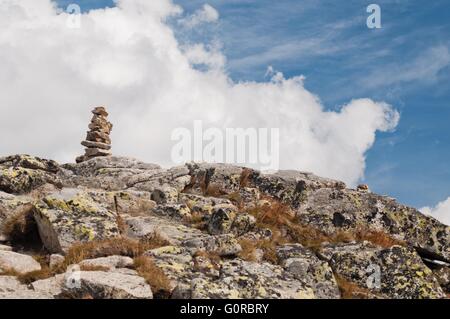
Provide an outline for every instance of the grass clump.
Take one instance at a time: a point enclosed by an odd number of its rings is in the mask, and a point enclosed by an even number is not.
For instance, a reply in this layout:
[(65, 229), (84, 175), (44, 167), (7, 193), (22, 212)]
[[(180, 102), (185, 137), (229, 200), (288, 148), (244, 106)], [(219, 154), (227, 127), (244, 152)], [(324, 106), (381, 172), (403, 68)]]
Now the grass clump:
[(133, 258), (141, 255), (147, 251), (153, 249), (169, 245), (170, 244), (157, 233), (154, 233), (149, 236), (138, 240), (123, 237), (119, 237), (102, 240), (79, 243), (73, 245), (68, 251), (65, 257), (65, 261), (64, 263), (66, 267), (71, 264), (76, 264), (85, 259), (90, 259), (110, 256), (115, 255), (127, 256)]
[(338, 275), (335, 274), (335, 278), (339, 289), (341, 294), (341, 298), (344, 299), (370, 299), (374, 297), (375, 295), (366, 288), (361, 287), (355, 283), (348, 280), (342, 276)]
[(87, 265), (84, 264), (80, 265), (80, 270), (83, 271), (105, 271), (105, 272), (109, 271), (109, 268), (104, 266), (96, 265)]
[(258, 240), (240, 239), (239, 244), (241, 245), (242, 251), (238, 255), (241, 259), (253, 262), (257, 262), (259, 258), (258, 257), (257, 252), (259, 249), (262, 253), (262, 260), (274, 264), (279, 264), (278, 258), (276, 252), (276, 246), (285, 242), (280, 239), (274, 240), (270, 240), (266, 239)]
[(323, 243), (342, 243), (355, 241), (358, 242), (367, 241), (372, 243), (377, 246), (384, 248), (389, 248), (395, 245), (405, 245), (404, 243), (381, 231), (371, 230), (365, 227), (357, 227), (354, 229), (338, 231), (333, 234), (326, 234), (320, 230), (310, 225), (300, 224), (291, 208), (287, 205), (273, 199), (268, 199), (264, 205), (257, 205), (247, 210), (247, 212), (255, 217), (257, 221), (257, 227), (262, 229), (266, 228), (271, 230), (273, 235), (271, 242), (277, 245), (288, 243), (299, 243), (306, 247), (318, 251)]
[(34, 208), (33, 204), (25, 204), (18, 208), (16, 212), (12, 215), (7, 218), (3, 223), (1, 228), (1, 232), (5, 235), (13, 246), (20, 246), (29, 248), (38, 249), (42, 247), (42, 242), (40, 238), (38, 230), (37, 225), (33, 216)]
[(228, 194), (227, 193), (227, 192), (222, 189), (219, 185), (212, 183), (211, 183), (207, 185), (204, 191), (204, 196), (215, 197), (216, 197), (218, 198)]
[(214, 251), (198, 250), (194, 253), (194, 259), (197, 257), (202, 257), (208, 259), (211, 263), (213, 265), (214, 269), (219, 270), (220, 268), (220, 264), (222, 259), (220, 255)]
[(207, 222), (203, 213), (196, 211), (195, 211), (184, 221), (190, 226), (197, 229), (202, 230), (206, 230), (207, 226)]
[(252, 170), (248, 168), (243, 168), (240, 178), (240, 187), (243, 188), (248, 187), (250, 184), (250, 179), (252, 172)]
[(139, 256), (134, 259), (134, 267), (138, 274), (145, 279), (150, 286), (154, 295), (154, 298), (161, 299), (170, 297), (171, 289), (170, 280), (162, 270), (156, 265), (151, 257), (145, 256)]

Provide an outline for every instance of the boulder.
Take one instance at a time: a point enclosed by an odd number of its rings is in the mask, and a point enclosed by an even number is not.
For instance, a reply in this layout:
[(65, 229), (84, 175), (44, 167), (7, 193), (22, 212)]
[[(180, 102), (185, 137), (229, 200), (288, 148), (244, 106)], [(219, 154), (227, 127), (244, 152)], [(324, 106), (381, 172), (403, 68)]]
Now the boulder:
[(171, 187), (167, 185), (163, 185), (163, 186), (155, 188), (151, 195), (151, 199), (155, 201), (158, 204), (176, 204), (178, 201), (178, 196), (179, 194), (177, 189), (173, 187)]
[(327, 262), (321, 260), (310, 250), (298, 244), (287, 244), (277, 248), (276, 253), (279, 261), (285, 270), (293, 274), (297, 280), (300, 280), (312, 288), (317, 298), (324, 299), (340, 299), (340, 292), (331, 268)]
[(64, 274), (61, 274), (45, 279), (34, 281), (31, 285), (31, 286), (35, 292), (41, 293), (52, 296), (54, 298), (59, 298), (62, 296), (63, 290), (63, 286), (65, 283), (65, 276)]
[(376, 295), (381, 295), (390, 298), (415, 299), (444, 298), (445, 294), (431, 271), (423, 262), (419, 256), (413, 249), (400, 246), (394, 246), (390, 248), (384, 248), (378, 247), (367, 242), (361, 243), (333, 244), (324, 246), (320, 252), (320, 257), (328, 262), (335, 274), (367, 290)]
[(117, 222), (117, 215), (96, 202), (90, 197), (88, 193), (79, 189), (63, 189), (62, 191), (50, 194), (37, 204), (34, 213), (34, 217), (36, 221), (41, 239), (46, 248), (53, 253), (64, 253), (73, 243), (104, 239), (119, 236), (120, 234)]
[(63, 292), (73, 298), (83, 298), (90, 297), (94, 299), (152, 299), (153, 297), (151, 289), (142, 277), (113, 272), (93, 271), (81, 271), (78, 275), (79, 280), (72, 285), (63, 287)]
[(191, 212), (188, 206), (184, 204), (162, 204), (156, 206), (153, 211), (156, 214), (167, 217), (180, 220), (186, 220), (190, 218), (191, 216)]
[(97, 157), (75, 164), (67, 164), (63, 165), (64, 170), (61, 177), (65, 187), (73, 187), (84, 186), (90, 188), (102, 189), (110, 191), (118, 191), (128, 189), (132, 186), (127, 185), (131, 177), (145, 173), (153, 175), (159, 172), (163, 171), (159, 165), (153, 164), (146, 164), (135, 159), (126, 157), (107, 156), (105, 157)]
[(27, 193), (45, 184), (50, 183), (60, 186), (62, 184), (55, 175), (39, 170), (27, 169), (29, 168), (15, 167), (17, 168), (0, 169), (0, 190), (8, 193), (17, 194), (22, 194)]
[(440, 266), (433, 269), (432, 270), (435, 277), (438, 281), (444, 292), (448, 295), (450, 294), (450, 266), (446, 265), (448, 266)]
[(330, 179), (319, 177), (311, 173), (286, 170), (270, 174), (266, 174), (254, 171), (252, 173), (250, 179), (250, 183), (255, 186), (263, 193), (271, 196), (281, 201), (289, 204), (296, 208), (306, 201), (310, 192), (323, 188), (340, 189), (345, 189), (346, 185), (342, 182)]
[(42, 291), (36, 291), (28, 289), (26, 285), (22, 285), (15, 277), (9, 276), (0, 276), (0, 299), (53, 299), (52, 295)]
[(213, 213), (214, 208), (218, 205), (232, 205), (231, 201), (225, 198), (206, 197), (194, 194), (186, 193), (180, 193), (180, 202), (186, 204), (190, 209), (192, 213), (196, 213), (202, 216), (207, 217)]
[(319, 229), (330, 236), (341, 231), (351, 231), (363, 228), (384, 233), (400, 241), (404, 241), (410, 246), (415, 248), (421, 256), (446, 261), (450, 261), (450, 227), (443, 224), (431, 217), (422, 214), (415, 209), (399, 204), (393, 199), (370, 193), (347, 189), (325, 188), (308, 191), (307, 200), (297, 209), (296, 214), (298, 218), (298, 222)]
[(26, 155), (14, 155), (0, 158), (0, 191), (15, 194), (22, 194), (27, 193), (47, 183), (61, 186), (61, 182), (55, 173), (59, 172), (59, 166), (56, 162)]
[(231, 230), (236, 236), (241, 236), (253, 230), (256, 226), (256, 219), (254, 216), (244, 213), (238, 213), (232, 223)]
[(0, 167), (5, 168), (11, 168), (20, 167), (33, 170), (38, 170), (50, 173), (56, 173), (61, 169), (58, 163), (52, 160), (42, 159), (41, 158), (28, 155), (11, 155), (13, 156), (0, 157)]
[(13, 270), (20, 273), (26, 273), (41, 270), (41, 265), (35, 260), (30, 256), (17, 253), (16, 252), (0, 250), (0, 271), (4, 271)]
[(216, 188), (216, 190), (225, 194), (239, 191), (241, 185), (240, 185), (243, 169), (244, 168), (228, 164), (202, 163), (189, 163), (185, 166), (189, 169), (189, 173), (192, 178), (192, 182), (191, 188), (198, 193), (203, 194), (210, 187)]
[(186, 186), (190, 183), (191, 177), (187, 174), (189, 173), (188, 169), (184, 166), (180, 166), (178, 167), (174, 167), (166, 170), (164, 169), (154, 170), (152, 171), (148, 170), (139, 174), (134, 175), (129, 177), (127, 181), (127, 186), (129, 189), (152, 192), (156, 189), (161, 188), (165, 188), (170, 187), (175, 189), (178, 193), (184, 190)]
[(127, 226), (127, 236), (134, 238), (142, 238), (151, 236), (156, 233), (161, 237), (173, 245), (180, 245), (183, 241), (196, 238), (203, 238), (207, 236), (199, 230), (194, 228), (188, 227), (174, 220), (169, 220), (165, 218), (153, 216), (145, 217), (126, 217), (125, 215), (124, 220)]
[(224, 235), (211, 236), (207, 236), (199, 237), (188, 239), (182, 242), (181, 246), (186, 248), (190, 252), (194, 253), (199, 250), (203, 250), (217, 254), (220, 256), (236, 256), (242, 249), (236, 238), (231, 234), (222, 234)]
[(294, 298), (299, 299), (315, 297), (312, 288), (299, 281), (291, 274), (285, 271), (279, 266), (273, 265), (266, 263), (256, 263), (243, 261), (239, 259), (229, 260), (225, 260), (220, 263), (220, 270), (217, 278), (217, 271), (212, 277), (211, 273), (204, 273), (204, 269), (199, 269), (195, 262), (189, 253), (181, 249), (179, 250), (157, 254), (153, 254), (153, 258), (158, 267), (171, 279), (173, 288), (172, 298), (212, 299), (239, 298), (255, 299), (260, 298)]
[(214, 206), (213, 212), (209, 220), (208, 225), (208, 232), (212, 235), (224, 234), (231, 232), (233, 223), (236, 217), (237, 212), (237, 208), (233, 205), (222, 204)]

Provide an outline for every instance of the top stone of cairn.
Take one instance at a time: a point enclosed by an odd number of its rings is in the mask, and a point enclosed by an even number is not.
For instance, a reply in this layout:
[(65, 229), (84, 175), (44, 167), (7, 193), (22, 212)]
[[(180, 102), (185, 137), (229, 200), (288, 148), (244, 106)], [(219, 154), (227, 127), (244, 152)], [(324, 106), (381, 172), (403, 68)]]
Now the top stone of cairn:
[(109, 114), (104, 107), (95, 107), (92, 111), (93, 114), (96, 115), (102, 116), (106, 118)]

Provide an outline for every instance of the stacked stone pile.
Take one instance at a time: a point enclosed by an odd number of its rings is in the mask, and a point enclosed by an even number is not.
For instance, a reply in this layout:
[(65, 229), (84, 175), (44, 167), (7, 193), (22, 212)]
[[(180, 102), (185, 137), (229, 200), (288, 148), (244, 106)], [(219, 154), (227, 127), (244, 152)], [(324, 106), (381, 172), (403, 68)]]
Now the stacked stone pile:
[(82, 145), (86, 147), (84, 155), (77, 158), (76, 161), (78, 163), (86, 161), (95, 157), (106, 156), (111, 156), (111, 140), (109, 135), (111, 131), (113, 126), (107, 119), (108, 113), (104, 107), (97, 107), (91, 112), (94, 114), (90, 124), (89, 125), (89, 130), (87, 134), (86, 140), (81, 142)]

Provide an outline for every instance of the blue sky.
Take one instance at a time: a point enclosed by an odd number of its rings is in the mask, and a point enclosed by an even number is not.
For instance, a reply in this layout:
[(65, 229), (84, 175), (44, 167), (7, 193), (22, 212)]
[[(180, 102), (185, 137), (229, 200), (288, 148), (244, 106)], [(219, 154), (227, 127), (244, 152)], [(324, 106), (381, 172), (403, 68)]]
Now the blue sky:
[[(319, 96), (326, 108), (335, 110), (353, 98), (366, 97), (391, 104), (401, 113), (401, 120), (395, 132), (378, 134), (375, 145), (367, 154), (366, 181), (373, 191), (395, 197), (405, 203), (419, 207), (435, 204), (446, 199), (450, 194), (450, 21), (450, 1), (438, 0), (432, 2), (401, 0), (370, 1), (264, 0), (176, 0), (185, 10), (186, 15), (192, 13), (207, 2), (220, 12), (220, 20), (215, 26), (188, 34), (177, 29), (177, 36), (183, 41), (191, 41), (197, 39), (217, 39), (222, 43), (224, 52), (228, 60), (227, 71), (235, 81), (243, 80), (264, 81), (267, 68), (270, 64), (275, 70), (283, 72), (287, 77), (302, 74), (306, 76), (305, 87)], [(366, 25), (366, 7), (374, 2), (380, 5), (382, 12), (382, 29), (368, 29)], [(83, 10), (114, 5), (112, 1), (92, 0), (57, 1), (63, 8), (69, 3), (78, 3)]]

